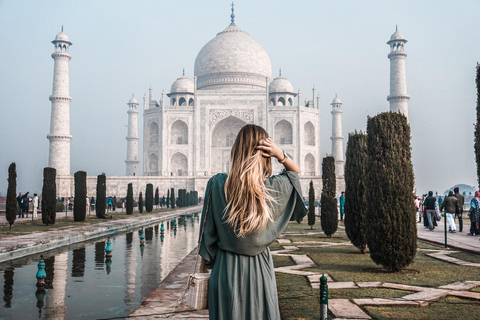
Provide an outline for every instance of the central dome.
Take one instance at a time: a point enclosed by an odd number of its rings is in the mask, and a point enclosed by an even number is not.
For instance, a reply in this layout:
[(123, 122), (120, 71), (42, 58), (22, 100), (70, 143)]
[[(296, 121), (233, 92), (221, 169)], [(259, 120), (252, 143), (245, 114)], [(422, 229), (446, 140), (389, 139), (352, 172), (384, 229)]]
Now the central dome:
[(265, 89), (267, 85), (266, 78), (271, 78), (271, 62), (269, 57), (265, 50), (257, 41), (252, 38), (233, 23), (223, 31), (219, 33), (201, 49), (195, 61), (195, 65), (194, 72), (197, 77), (197, 89), (209, 90), (228, 89), (235, 89), (258, 90)]

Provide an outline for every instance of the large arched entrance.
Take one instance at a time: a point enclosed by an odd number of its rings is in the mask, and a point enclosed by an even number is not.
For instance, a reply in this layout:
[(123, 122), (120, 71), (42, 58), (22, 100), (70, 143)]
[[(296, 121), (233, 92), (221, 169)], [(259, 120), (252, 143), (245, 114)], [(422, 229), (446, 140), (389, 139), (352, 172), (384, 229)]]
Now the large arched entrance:
[(188, 174), (188, 161), (187, 157), (183, 154), (179, 152), (177, 152), (172, 156), (170, 164), (171, 172), (172, 175), (177, 176), (187, 176)]
[(211, 172), (214, 173), (224, 172), (228, 173), (230, 166), (230, 153), (236, 136), (242, 127), (248, 123), (233, 116), (230, 116), (217, 123), (217, 124), (211, 133), (211, 152), (210, 163)]

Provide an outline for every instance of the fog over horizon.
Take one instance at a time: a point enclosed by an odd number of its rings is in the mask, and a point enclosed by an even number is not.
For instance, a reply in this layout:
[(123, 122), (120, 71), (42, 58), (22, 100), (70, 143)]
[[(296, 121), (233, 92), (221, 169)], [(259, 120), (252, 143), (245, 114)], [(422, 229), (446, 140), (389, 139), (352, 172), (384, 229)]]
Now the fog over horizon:
[[(302, 99), (311, 99), (313, 85), (320, 96), (321, 129), (321, 157), (331, 153), (331, 103), (337, 93), (342, 102), (344, 149), (350, 132), (366, 130), (367, 117), (389, 110), (390, 63), (387, 57), (390, 50), (386, 43), (394, 32), (396, 25), (405, 38), (407, 89), (409, 96), (409, 118), (412, 135), (412, 156), (417, 194), (426, 193), (431, 190), (440, 194), (456, 184), (467, 184), (478, 188), (473, 144), (476, 103), (475, 72), (480, 56), (480, 2), (472, 0), (450, 1), (314, 1), (260, 1), (247, 0), (235, 2), (235, 23), (265, 48), (272, 62), (272, 77), (277, 77), (279, 68), (296, 90), (300, 89)], [(139, 102), (139, 152), (141, 173), (143, 157), (143, 96), (152, 85), (153, 99), (160, 100), (162, 91), (169, 92), (171, 84), (184, 73), (192, 80), (195, 59), (201, 48), (230, 24), (230, 1), (91, 1), (44, 1), (20, 0), (16, 1), (0, 1), (0, 33), (4, 49), (0, 51), (0, 87), (2, 110), (0, 167), (0, 194), (6, 195), (8, 168), (11, 162), (17, 163), (17, 192), (41, 193), (43, 169), (48, 165), (48, 158), (51, 102), (54, 46), (51, 42), (63, 27), (71, 42), (70, 80), (71, 147), (71, 174), (82, 169), (89, 175), (125, 175), (127, 104), (133, 93)]]

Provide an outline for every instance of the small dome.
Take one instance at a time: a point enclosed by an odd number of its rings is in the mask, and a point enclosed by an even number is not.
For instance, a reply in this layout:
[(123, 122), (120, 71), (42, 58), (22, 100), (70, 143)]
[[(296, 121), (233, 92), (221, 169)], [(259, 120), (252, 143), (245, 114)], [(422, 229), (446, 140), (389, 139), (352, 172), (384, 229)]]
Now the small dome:
[(292, 85), (288, 80), (287, 78), (280, 76), (278, 76), (270, 83), (269, 88), (269, 93), (294, 93), (294, 89)]
[(334, 104), (342, 104), (341, 100), (336, 96), (333, 100), (332, 102), (332, 106)]
[(390, 41), (399, 40), (405, 40), (404, 36), (397, 30), (395, 33), (393, 33), (390, 39)]
[(59, 41), (70, 42), (70, 41), (67, 35), (62, 31), (56, 36), (55, 41)]
[(170, 94), (175, 93), (189, 93), (193, 94), (194, 92), (194, 84), (192, 80), (183, 75), (183, 76), (179, 78), (173, 83), (171, 87)]
[(138, 106), (138, 102), (137, 101), (133, 96), (128, 103), (129, 104), (137, 104)]

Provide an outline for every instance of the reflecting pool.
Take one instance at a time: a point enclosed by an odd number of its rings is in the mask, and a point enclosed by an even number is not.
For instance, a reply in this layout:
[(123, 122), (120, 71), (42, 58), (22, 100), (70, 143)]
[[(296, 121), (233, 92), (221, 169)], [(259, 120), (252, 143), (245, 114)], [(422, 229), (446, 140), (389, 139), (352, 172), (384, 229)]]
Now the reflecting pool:
[[(189, 215), (185, 223), (183, 216), (174, 220), (164, 221), (164, 233), (161, 232), (162, 222), (142, 228), (133, 229), (126, 233), (111, 235), (110, 239), (113, 250), (111, 260), (105, 258), (105, 252), (107, 237), (44, 252), (45, 269), (46, 275), (44, 292), (37, 292), (36, 281), (37, 265), (41, 254), (0, 263), (0, 284), (3, 279), (3, 302), (0, 308), (0, 319), (33, 319), (37, 318), (48, 319), (73, 319), (77, 318), (92, 319), (123, 318), (139, 307), (143, 299), (147, 297), (179, 262), (197, 245), (200, 218)], [(144, 241), (140, 240), (143, 232)]]

